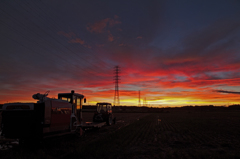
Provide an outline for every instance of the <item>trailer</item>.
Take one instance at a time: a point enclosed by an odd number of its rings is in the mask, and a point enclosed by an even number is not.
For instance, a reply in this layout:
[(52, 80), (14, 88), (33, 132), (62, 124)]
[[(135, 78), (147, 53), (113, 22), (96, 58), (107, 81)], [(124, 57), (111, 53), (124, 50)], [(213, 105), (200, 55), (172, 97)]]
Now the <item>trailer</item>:
[(105, 125), (106, 125), (106, 122), (84, 122), (81, 124), (77, 126), (81, 128), (84, 130), (95, 128), (100, 128)]
[(93, 118), (93, 122), (82, 122), (78, 125), (76, 125), (84, 131), (90, 129), (94, 129), (99, 128), (105, 125), (112, 126), (110, 125), (115, 124), (116, 120), (116, 117), (114, 117), (112, 111), (112, 107), (111, 103), (101, 102), (96, 104), (97, 106), (96, 111), (94, 113)]
[(42, 94), (38, 93), (33, 95), (33, 98), (38, 100), (37, 103), (7, 103), (3, 105), (2, 110), (1, 137), (1, 141), (5, 140), (18, 139), (20, 143), (25, 143), (31, 141), (38, 141), (44, 138), (49, 137), (72, 133), (78, 133), (82, 135), (84, 130), (92, 128), (99, 128), (107, 124), (104, 122), (82, 122), (82, 106), (83, 102), (86, 102), (86, 98), (81, 94), (75, 93), (72, 89), (71, 93), (58, 93), (58, 99), (50, 98), (47, 97), (48, 93)]

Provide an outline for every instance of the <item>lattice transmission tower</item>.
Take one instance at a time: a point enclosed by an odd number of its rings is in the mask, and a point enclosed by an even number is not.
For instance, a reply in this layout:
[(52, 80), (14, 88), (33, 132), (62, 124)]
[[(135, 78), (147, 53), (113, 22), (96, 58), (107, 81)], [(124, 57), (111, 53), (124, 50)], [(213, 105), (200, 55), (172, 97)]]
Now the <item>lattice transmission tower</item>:
[(115, 84), (115, 88), (114, 101), (114, 107), (116, 105), (120, 105), (119, 94), (119, 79), (120, 81), (119, 76), (119, 70), (120, 72), (119, 66), (115, 66), (114, 69), (115, 77), (114, 75), (115, 79), (114, 77)]

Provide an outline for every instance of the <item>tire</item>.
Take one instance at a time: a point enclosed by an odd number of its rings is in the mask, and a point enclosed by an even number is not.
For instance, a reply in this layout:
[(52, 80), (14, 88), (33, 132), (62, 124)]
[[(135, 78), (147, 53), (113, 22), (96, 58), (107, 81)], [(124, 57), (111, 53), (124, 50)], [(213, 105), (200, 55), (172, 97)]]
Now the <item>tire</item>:
[(36, 137), (34, 138), (20, 138), (19, 141), (19, 145), (25, 147), (31, 148), (35, 148), (39, 147), (42, 143), (42, 140), (40, 138)]
[(109, 115), (107, 119), (107, 125), (110, 126), (111, 126), (113, 122), (112, 115)]
[(114, 117), (113, 122), (113, 124), (116, 124), (116, 117)]
[(96, 122), (96, 118), (95, 120), (96, 116), (95, 114), (93, 117), (93, 122)]

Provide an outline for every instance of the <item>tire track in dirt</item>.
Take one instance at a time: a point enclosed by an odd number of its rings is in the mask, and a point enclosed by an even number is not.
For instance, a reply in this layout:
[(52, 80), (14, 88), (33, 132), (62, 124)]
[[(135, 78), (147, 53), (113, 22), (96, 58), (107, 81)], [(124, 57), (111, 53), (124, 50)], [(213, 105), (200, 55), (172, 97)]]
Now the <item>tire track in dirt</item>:
[(137, 141), (137, 140), (142, 139), (139, 137), (143, 136), (141, 135), (145, 133), (147, 128), (148, 128), (148, 124), (146, 122), (140, 126), (142, 127), (137, 131), (136, 132), (134, 136), (130, 142), (129, 145), (135, 145)]
[(152, 117), (150, 116), (148, 116), (141, 119), (142, 120), (137, 121), (136, 125), (133, 127), (134, 131), (132, 131), (132, 135), (128, 138), (125, 144), (128, 145), (135, 145), (141, 141), (143, 140), (142, 136), (146, 136), (145, 135), (149, 129), (151, 124), (149, 123), (153, 122), (155, 122), (150, 119), (150, 120), (148, 119)]
[[(144, 134), (143, 134), (141, 138), (142, 138), (143, 142), (142, 140), (142, 143), (147, 143), (153, 141), (155, 137), (154, 134), (155, 136), (154, 132), (156, 125), (155, 119), (156, 120), (154, 116), (151, 116), (151, 118), (149, 120), (147, 129), (146, 129)], [(152, 135), (149, 134), (153, 133), (152, 134)]]

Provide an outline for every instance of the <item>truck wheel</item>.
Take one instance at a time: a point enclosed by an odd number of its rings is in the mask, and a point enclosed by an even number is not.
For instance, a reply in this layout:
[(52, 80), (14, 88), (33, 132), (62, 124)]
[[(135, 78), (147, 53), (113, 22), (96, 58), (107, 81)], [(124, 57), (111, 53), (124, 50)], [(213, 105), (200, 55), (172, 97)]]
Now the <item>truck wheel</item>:
[(112, 115), (109, 115), (108, 119), (107, 120), (107, 125), (111, 126), (112, 124)]
[(95, 120), (96, 116), (95, 114), (93, 117), (93, 122), (96, 122), (96, 118)]
[(116, 124), (116, 117), (114, 117), (113, 122), (113, 124)]
[(31, 138), (20, 138), (19, 141), (19, 145), (22, 146), (34, 148), (41, 146), (42, 142), (42, 138), (40, 137), (35, 137)]

